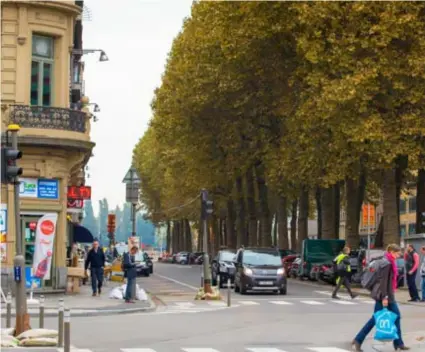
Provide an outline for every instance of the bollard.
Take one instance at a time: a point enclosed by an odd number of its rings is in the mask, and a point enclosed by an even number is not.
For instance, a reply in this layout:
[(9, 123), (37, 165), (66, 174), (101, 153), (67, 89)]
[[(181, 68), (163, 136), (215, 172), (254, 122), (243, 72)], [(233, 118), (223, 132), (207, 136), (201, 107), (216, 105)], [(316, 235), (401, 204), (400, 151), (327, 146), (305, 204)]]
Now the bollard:
[(44, 305), (45, 299), (44, 295), (41, 295), (39, 301), (40, 302), (39, 307), (39, 328), (44, 328)]
[(230, 307), (231, 305), (231, 282), (230, 278), (228, 278), (227, 283), (227, 306)]
[(70, 320), (70, 316), (71, 314), (69, 309), (66, 309), (64, 313), (64, 352), (70, 352), (71, 348), (71, 339), (70, 332), (71, 334)]
[(62, 297), (59, 301), (59, 305), (58, 324), (58, 347), (63, 347), (64, 327), (64, 301)]
[(6, 300), (6, 326), (7, 328), (11, 328), (11, 314), (12, 308), (11, 310), (12, 301), (12, 297), (10, 292), (8, 292)]
[(204, 274), (205, 273), (201, 272), (201, 287), (204, 287)]
[(216, 278), (217, 284), (218, 289), (220, 289), (220, 282), (221, 280), (220, 275), (217, 275), (217, 280)]

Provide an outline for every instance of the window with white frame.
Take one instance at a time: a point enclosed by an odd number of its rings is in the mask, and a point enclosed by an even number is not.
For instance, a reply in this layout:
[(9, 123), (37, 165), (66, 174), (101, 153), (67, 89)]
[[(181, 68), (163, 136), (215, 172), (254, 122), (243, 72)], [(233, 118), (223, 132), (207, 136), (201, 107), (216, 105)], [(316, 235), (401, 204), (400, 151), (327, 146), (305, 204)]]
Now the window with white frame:
[(52, 102), (53, 86), (52, 78), (53, 74), (54, 54), (54, 38), (40, 35), (33, 35), (32, 40), (32, 51), (31, 74), (31, 84), (30, 95), (31, 105), (46, 106), (51, 106)]

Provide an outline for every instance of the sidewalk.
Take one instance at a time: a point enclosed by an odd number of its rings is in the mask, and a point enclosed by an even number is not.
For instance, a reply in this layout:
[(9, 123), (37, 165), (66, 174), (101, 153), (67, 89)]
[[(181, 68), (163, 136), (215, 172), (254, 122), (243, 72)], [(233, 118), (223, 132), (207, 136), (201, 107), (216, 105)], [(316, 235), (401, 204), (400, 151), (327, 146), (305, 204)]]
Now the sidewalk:
[[(401, 304), (405, 304), (424, 307), (425, 309), (425, 302), (409, 302), (410, 297), (409, 292), (405, 289), (398, 289), (395, 294), (397, 303)], [(370, 293), (368, 290), (361, 288), (352, 288), (352, 291), (362, 296), (365, 296), (370, 297)]]
[[(156, 305), (149, 296), (147, 301), (137, 301), (133, 304), (127, 304), (122, 300), (109, 298), (110, 291), (114, 288), (123, 285), (120, 283), (109, 282), (107, 286), (103, 286), (101, 295), (96, 297), (92, 297), (92, 292), (90, 284), (81, 286), (79, 294), (49, 294), (45, 295), (45, 300), (44, 304), (45, 310), (45, 316), (52, 316), (54, 317), (58, 315), (59, 300), (63, 297), (65, 308), (70, 308), (72, 316), (88, 316), (122, 314), (126, 314), (140, 312), (148, 312), (156, 309)], [(38, 304), (34, 305), (28, 303), (28, 313), (32, 316), (39, 316), (39, 308)], [(6, 305), (2, 303), (1, 310), (1, 315), (5, 317), (6, 311)], [(12, 304), (12, 317), (15, 313), (15, 302), (13, 299)], [(40, 295), (35, 293), (33, 299), (39, 300)], [(143, 288), (139, 283), (139, 287)]]
[[(415, 332), (403, 333), (403, 338), (405, 345), (411, 348), (409, 351), (412, 352), (421, 352), (425, 351), (425, 331), (419, 331)], [(362, 347), (365, 352), (393, 352), (394, 350), (392, 343), (385, 343), (374, 340), (371, 338), (366, 339)]]

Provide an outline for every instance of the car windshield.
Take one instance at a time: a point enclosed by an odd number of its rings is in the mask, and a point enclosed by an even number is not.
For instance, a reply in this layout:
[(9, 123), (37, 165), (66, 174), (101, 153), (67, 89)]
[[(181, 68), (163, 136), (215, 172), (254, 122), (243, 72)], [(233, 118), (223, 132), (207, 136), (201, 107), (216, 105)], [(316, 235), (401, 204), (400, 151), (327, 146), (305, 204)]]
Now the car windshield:
[(140, 262), (145, 260), (144, 257), (144, 253), (143, 251), (139, 251), (135, 256), (135, 261), (136, 261)]
[(243, 257), (243, 264), (247, 265), (251, 265), (255, 266), (259, 265), (282, 266), (280, 254), (277, 252), (275, 252), (245, 251)]
[(280, 256), (283, 257), (291, 255), (296, 254), (296, 252), (292, 250), (288, 249), (284, 250), (286, 249), (280, 249), (279, 252), (280, 252)]
[(221, 252), (220, 256), (220, 260), (223, 261), (233, 261), (235, 256), (235, 253), (229, 252)]

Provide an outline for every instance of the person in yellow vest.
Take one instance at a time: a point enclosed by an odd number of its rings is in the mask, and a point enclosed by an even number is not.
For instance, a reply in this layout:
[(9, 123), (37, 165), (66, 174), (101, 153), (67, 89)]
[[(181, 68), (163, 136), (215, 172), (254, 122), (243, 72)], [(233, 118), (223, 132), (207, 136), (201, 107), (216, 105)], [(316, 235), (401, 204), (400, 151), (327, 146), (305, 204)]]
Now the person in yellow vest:
[(345, 286), (352, 299), (358, 296), (352, 292), (350, 283), (351, 269), (350, 265), (349, 256), (351, 249), (347, 246), (343, 248), (342, 253), (337, 256), (333, 261), (335, 270), (335, 273), (337, 278), (336, 282), (336, 286), (333, 292), (332, 297), (334, 299), (338, 299), (340, 298), (336, 295), (343, 284)]

